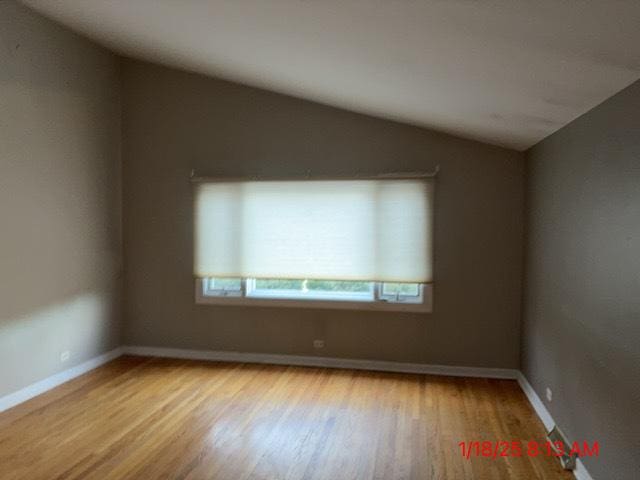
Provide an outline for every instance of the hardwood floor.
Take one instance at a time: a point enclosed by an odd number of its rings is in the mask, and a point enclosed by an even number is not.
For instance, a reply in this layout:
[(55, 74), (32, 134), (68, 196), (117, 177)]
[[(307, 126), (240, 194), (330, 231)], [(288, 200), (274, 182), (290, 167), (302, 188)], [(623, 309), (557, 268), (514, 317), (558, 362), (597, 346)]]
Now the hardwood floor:
[(0, 415), (0, 478), (27, 480), (80, 479), (84, 480), (135, 479), (324, 479), (331, 480), (354, 479), (573, 479), (572, 475), (562, 471), (556, 459), (547, 456), (486, 458), (473, 456), (467, 460), (460, 453), (459, 441), (544, 441), (544, 430), (515, 381), (492, 380), (293, 367), (123, 357)]

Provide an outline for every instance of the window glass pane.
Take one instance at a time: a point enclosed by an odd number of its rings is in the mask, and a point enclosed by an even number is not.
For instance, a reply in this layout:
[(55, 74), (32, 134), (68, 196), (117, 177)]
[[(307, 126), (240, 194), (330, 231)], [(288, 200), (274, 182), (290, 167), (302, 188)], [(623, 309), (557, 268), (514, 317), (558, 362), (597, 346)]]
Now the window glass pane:
[(208, 278), (208, 290), (241, 290), (241, 278)]
[(304, 280), (292, 279), (256, 279), (255, 284), (255, 288), (261, 290), (292, 290), (301, 291), (303, 288), (303, 284)]
[(324, 291), (347, 292), (368, 292), (371, 290), (371, 286), (370, 282), (346, 281), (322, 280), (308, 280), (306, 284), (309, 291)]
[(259, 297), (299, 299), (345, 300), (374, 301), (374, 291), (372, 282), (349, 281), (296, 279), (248, 279), (247, 297)]
[(255, 284), (255, 288), (259, 290), (293, 290), (303, 292), (370, 292), (372, 287), (370, 282), (350, 281), (323, 280), (313, 279), (308, 280), (294, 279), (256, 279)]
[(418, 296), (419, 294), (419, 284), (415, 283), (383, 283), (382, 290), (382, 295), (393, 295)]

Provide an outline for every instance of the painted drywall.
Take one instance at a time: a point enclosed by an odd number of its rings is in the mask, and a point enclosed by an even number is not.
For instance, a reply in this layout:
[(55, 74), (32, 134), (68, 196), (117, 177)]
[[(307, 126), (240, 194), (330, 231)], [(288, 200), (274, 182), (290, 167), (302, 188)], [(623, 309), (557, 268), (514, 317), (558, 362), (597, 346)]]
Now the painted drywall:
[[(0, 397), (112, 349), (121, 343), (120, 301), (122, 280), (120, 142), (119, 59), (105, 50), (32, 12), (15, 1), (0, 1), (0, 366)], [(70, 359), (62, 364), (59, 354), (68, 350)]]
[[(123, 64), (123, 145), (126, 344), (150, 346), (307, 355), (511, 368), (519, 366), (519, 334), (521, 295), (524, 168), (523, 154), (413, 127), (356, 114), (236, 84), (127, 59)], [(192, 188), (188, 180), (192, 167), (201, 175), (248, 176), (350, 175), (405, 171), (430, 171), (437, 165), (442, 166), (436, 187), (434, 312), (430, 314), (199, 305), (194, 304)], [(326, 348), (316, 351), (311, 346), (314, 338), (325, 339)]]
[[(640, 471), (640, 419), (640, 270), (640, 83), (639, 81), (539, 144), (528, 153), (526, 276), (525, 288), (522, 367), (526, 376), (555, 419), (571, 440), (600, 442), (600, 458), (583, 458), (585, 465), (595, 479), (637, 479)], [(545, 400), (546, 387), (552, 388), (553, 402)]]

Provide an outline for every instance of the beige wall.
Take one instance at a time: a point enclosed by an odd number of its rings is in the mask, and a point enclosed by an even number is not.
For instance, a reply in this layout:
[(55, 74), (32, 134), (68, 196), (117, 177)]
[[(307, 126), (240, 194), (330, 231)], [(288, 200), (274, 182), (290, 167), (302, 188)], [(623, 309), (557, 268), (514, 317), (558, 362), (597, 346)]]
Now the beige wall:
[[(640, 255), (640, 80), (540, 143), (528, 152), (527, 259), (523, 338), (523, 371), (558, 423), (572, 440), (599, 441), (602, 457), (582, 459), (595, 479), (639, 479), (640, 460), (637, 454), (640, 449)], [(544, 396), (547, 386), (553, 390), (553, 402), (548, 402)]]
[[(247, 87), (127, 59), (123, 65), (123, 137), (126, 324), (125, 340), (127, 344), (205, 349), (313, 355), (312, 340), (321, 337), (327, 342), (322, 354), (327, 356), (497, 367), (518, 367), (521, 290), (523, 183), (523, 156), (518, 153), (420, 129), (351, 113)], [(440, 163), (442, 169), (436, 192), (435, 270), (435, 308), (432, 314), (242, 307), (194, 306), (194, 283), (192, 275), (192, 190), (187, 178), (192, 167), (201, 175), (244, 176), (264, 175), (295, 176), (307, 174), (371, 174), (396, 171), (430, 170)]]
[[(15, 1), (0, 1), (0, 397), (113, 348), (121, 341), (119, 302), (121, 275), (119, 68), (117, 57), (28, 10)], [(60, 352), (70, 350), (70, 361), (61, 364)]]

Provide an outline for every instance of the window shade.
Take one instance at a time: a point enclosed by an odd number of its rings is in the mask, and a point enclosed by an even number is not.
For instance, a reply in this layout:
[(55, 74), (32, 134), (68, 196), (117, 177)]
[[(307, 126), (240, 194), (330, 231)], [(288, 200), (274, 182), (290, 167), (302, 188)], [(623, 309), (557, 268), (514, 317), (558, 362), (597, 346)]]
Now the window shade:
[(195, 186), (195, 276), (200, 277), (292, 278), (402, 282), (432, 282), (432, 247), (433, 185), (430, 179), (377, 179), (373, 180), (258, 181), (205, 183)]

